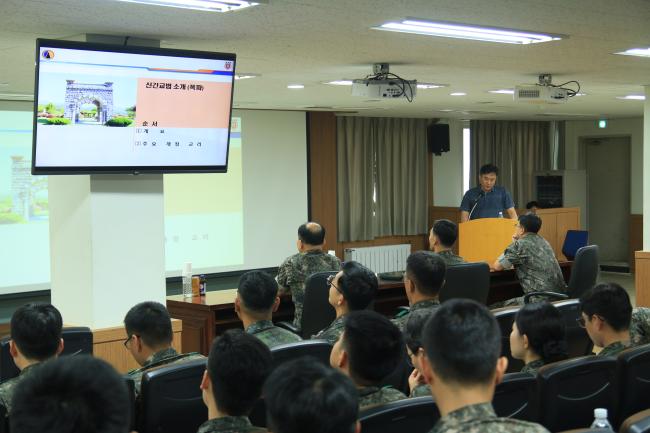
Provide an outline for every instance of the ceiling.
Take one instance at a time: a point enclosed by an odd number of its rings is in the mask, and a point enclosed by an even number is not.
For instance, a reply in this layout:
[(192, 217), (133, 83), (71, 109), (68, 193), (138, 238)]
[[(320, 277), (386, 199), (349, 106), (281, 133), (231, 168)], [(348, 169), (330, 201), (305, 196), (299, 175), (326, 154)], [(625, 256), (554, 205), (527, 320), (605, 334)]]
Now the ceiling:
[[(108, 0), (0, 0), (0, 84), (0, 93), (32, 93), (34, 77), (34, 39), (38, 37), (81, 40), (86, 33), (161, 39), (164, 47), (233, 52), (238, 55), (238, 71), (262, 74), (259, 78), (237, 81), (235, 88), (235, 107), (258, 109), (320, 109), (376, 116), (523, 119), (639, 117), (643, 115), (643, 102), (618, 100), (616, 96), (643, 94), (643, 86), (650, 84), (650, 59), (612, 55), (629, 48), (650, 46), (650, 1), (571, 0), (269, 0), (269, 4), (225, 14), (141, 5)], [(523, 46), (430, 37), (377, 31), (370, 28), (390, 20), (400, 20), (406, 16), (569, 35), (562, 41)], [(374, 62), (389, 62), (393, 72), (407, 79), (448, 84), (445, 88), (418, 91), (415, 101), (369, 101), (351, 96), (351, 88), (321, 84), (327, 80), (361, 78), (370, 73)], [(489, 94), (487, 90), (511, 88), (516, 84), (536, 82), (538, 73), (553, 73), (554, 84), (577, 79), (587, 95), (556, 105), (514, 104), (511, 95)], [(286, 86), (293, 83), (305, 84), (304, 90), (289, 90)], [(454, 97), (448, 93), (465, 91), (468, 96)]]

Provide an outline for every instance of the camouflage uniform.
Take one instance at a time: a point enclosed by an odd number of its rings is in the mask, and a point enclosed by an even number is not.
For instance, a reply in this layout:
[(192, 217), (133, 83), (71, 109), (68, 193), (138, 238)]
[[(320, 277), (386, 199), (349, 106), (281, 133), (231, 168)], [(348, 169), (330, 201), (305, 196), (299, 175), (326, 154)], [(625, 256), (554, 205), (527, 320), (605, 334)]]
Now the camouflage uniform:
[(408, 398), (402, 392), (389, 386), (385, 386), (381, 388), (375, 386), (366, 387), (359, 390), (359, 408), (361, 411), (370, 407)]
[(270, 320), (264, 320), (253, 323), (246, 328), (246, 332), (258, 338), (270, 348), (283, 344), (297, 342), (302, 340), (299, 336), (285, 329), (275, 326)]
[[(515, 268), (518, 279), (524, 294), (535, 291), (546, 291), (566, 293), (566, 285), (559, 264), (549, 243), (542, 237), (534, 233), (528, 233), (519, 239), (512, 242), (498, 259), (500, 264), (506, 269)], [(523, 297), (506, 300), (501, 306), (516, 305), (523, 305)]]
[(631, 341), (633, 345), (641, 345), (650, 343), (650, 308), (639, 307), (633, 309), (630, 330)]
[(457, 255), (451, 250), (445, 250), (438, 253), (437, 253), (443, 260), (447, 266), (452, 266), (454, 265), (466, 263), (464, 259), (461, 257)]
[(266, 429), (253, 426), (252, 425), (247, 417), (243, 416), (237, 416), (235, 417), (227, 416), (221, 418), (211, 419), (203, 423), (198, 429), (197, 433), (267, 433)]
[(140, 393), (142, 377), (148, 370), (164, 365), (183, 363), (195, 359), (206, 358), (202, 355), (195, 352), (179, 355), (174, 348), (171, 347), (155, 353), (142, 367), (130, 371), (126, 374), (126, 378), (134, 380), (136, 395), (137, 397)]
[(339, 271), (341, 264), (338, 258), (321, 250), (311, 250), (304, 253), (299, 253), (289, 257), (280, 265), (276, 279), (278, 283), (283, 289), (283, 291), (291, 293), (295, 309), (293, 325), (300, 329), (301, 325), (302, 310), (304, 295), (304, 283), (308, 276), (314, 273), (328, 271)]
[(535, 375), (537, 374), (537, 370), (543, 366), (544, 366), (544, 362), (541, 358), (537, 360), (533, 361), (525, 365), (524, 366), (521, 370), (522, 373), (529, 373)]
[(333, 321), (330, 325), (312, 337), (312, 339), (321, 339), (329, 341), (333, 346), (338, 340), (344, 329), (344, 324), (345, 316), (340, 316)]
[(549, 433), (546, 429), (540, 425), (511, 418), (498, 418), (495, 413), (490, 403), (481, 403), (463, 407), (453, 411), (440, 419), (429, 433)]
[(602, 349), (596, 356), (611, 356), (615, 357), (622, 351), (630, 347), (630, 342), (617, 341), (617, 342), (612, 343)]
[(431, 396), (431, 390), (430, 385), (426, 384), (421, 384), (417, 386), (411, 391), (409, 398), (410, 397), (414, 397)]
[(428, 309), (432, 312), (436, 310), (440, 306), (439, 299), (430, 299), (426, 300), (420, 301), (412, 305), (409, 310), (400, 312), (396, 316), (392, 321), (400, 330), (400, 331), (404, 332), (405, 326), (409, 316), (411, 312), (423, 309)]
[[(28, 366), (21, 370), (19, 375), (3, 382), (0, 386), (0, 402), (7, 410), (7, 414), (9, 414), (11, 407), (11, 402), (13, 394), (15, 388), (23, 379), (29, 375), (33, 367), (38, 364), (33, 364)], [(1, 419), (0, 422), (4, 422)]]

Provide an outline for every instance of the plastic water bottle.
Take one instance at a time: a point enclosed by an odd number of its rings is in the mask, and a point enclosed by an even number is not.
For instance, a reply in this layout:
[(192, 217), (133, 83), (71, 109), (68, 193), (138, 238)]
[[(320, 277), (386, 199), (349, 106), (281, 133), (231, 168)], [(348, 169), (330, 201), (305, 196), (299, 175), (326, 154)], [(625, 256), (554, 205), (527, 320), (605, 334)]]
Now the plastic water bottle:
[(498, 216), (498, 218), (504, 218), (503, 213), (502, 211), (499, 211)]
[(608, 417), (608, 413), (607, 409), (602, 408), (598, 408), (594, 410), (594, 414), (595, 418), (591, 426), (592, 429), (605, 429), (612, 430), (612, 427), (607, 418)]
[(182, 290), (184, 298), (191, 298), (193, 294), (192, 291), (192, 266), (190, 262), (184, 264), (182, 275)]

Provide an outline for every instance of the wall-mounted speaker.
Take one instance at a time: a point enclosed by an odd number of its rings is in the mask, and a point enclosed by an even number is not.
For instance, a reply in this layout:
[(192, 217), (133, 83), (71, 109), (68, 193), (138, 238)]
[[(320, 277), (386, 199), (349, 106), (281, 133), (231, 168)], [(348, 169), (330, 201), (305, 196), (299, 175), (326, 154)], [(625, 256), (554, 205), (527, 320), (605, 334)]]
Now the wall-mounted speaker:
[(440, 155), (444, 152), (449, 152), (450, 148), (449, 124), (433, 124), (428, 126), (427, 131), (427, 141), (429, 152), (430, 152), (436, 155)]

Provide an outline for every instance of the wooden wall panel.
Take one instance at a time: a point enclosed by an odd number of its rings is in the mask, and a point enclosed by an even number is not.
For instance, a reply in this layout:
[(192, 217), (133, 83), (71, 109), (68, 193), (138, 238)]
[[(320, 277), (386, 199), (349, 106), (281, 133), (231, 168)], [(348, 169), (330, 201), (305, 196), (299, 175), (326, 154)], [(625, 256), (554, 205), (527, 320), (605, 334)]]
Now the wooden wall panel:
[(650, 307), (650, 251), (637, 251), (635, 254), (635, 262), (636, 260), (635, 268), (636, 270), (635, 275), (636, 307)]
[(629, 235), (629, 258), (630, 270), (633, 274), (635, 271), (635, 252), (643, 250), (643, 214), (630, 214)]

